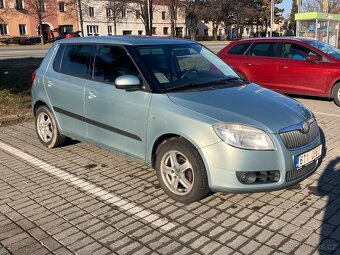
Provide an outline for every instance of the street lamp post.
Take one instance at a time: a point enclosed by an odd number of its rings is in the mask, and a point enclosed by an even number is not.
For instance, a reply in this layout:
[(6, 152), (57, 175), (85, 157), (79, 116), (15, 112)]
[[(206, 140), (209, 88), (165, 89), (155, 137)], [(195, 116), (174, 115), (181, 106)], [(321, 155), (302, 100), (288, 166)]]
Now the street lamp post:
[(150, 4), (150, 0), (147, 0), (147, 4), (148, 20), (148, 25), (149, 35), (152, 35), (151, 18), (151, 12), (150, 8), (151, 8)]
[(274, 36), (273, 35), (274, 18), (275, 6), (275, 0), (271, 0), (270, 5), (270, 37)]

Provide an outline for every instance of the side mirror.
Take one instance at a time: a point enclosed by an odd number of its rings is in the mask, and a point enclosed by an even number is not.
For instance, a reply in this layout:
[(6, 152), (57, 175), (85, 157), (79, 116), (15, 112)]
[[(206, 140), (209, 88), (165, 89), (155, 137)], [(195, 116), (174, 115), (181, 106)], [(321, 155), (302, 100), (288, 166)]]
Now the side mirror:
[(304, 58), (309, 62), (316, 63), (317, 63), (321, 61), (321, 57), (317, 55), (309, 55)]
[(141, 86), (141, 82), (139, 78), (137, 76), (133, 75), (124, 75), (117, 77), (115, 80), (115, 86), (117, 89), (134, 90), (139, 89)]

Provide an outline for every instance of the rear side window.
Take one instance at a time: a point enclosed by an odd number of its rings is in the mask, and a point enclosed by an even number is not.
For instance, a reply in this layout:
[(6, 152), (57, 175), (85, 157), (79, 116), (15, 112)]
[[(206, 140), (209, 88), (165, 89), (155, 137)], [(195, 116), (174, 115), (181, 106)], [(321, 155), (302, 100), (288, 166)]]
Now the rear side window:
[(114, 82), (116, 78), (122, 75), (138, 75), (138, 71), (132, 62), (124, 49), (118, 46), (108, 46), (104, 45), (102, 46), (97, 46), (96, 52), (94, 72), (94, 79), (97, 81), (102, 81), (112, 83)]
[(231, 48), (228, 52), (228, 54), (239, 55), (244, 55), (244, 54), (249, 47), (251, 43), (242, 43), (238, 44)]
[(65, 48), (61, 64), (60, 71), (61, 72), (66, 74), (85, 78), (89, 77), (90, 72), (89, 69), (89, 63), (91, 55), (91, 51), (93, 46), (89, 45), (66, 45)]
[(263, 43), (253, 43), (253, 44), (250, 49), (248, 54), (254, 56), (255, 56), (276, 57), (278, 53), (279, 47), (280, 44), (276, 42), (267, 42)]

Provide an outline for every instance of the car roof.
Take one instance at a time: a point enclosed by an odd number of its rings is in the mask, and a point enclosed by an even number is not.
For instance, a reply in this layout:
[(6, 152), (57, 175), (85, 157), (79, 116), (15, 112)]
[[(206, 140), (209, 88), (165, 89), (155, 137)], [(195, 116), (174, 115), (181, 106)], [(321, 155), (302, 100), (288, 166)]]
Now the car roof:
[(267, 41), (289, 41), (306, 42), (314, 41), (317, 40), (313, 38), (297, 37), (290, 37), (286, 36), (288, 37), (266, 37), (254, 38), (250, 38), (242, 39), (235, 42), (250, 42)]
[(59, 44), (62, 43), (91, 43), (96, 44), (100, 43), (105, 44), (132, 45), (150, 45), (173, 44), (183, 44), (196, 43), (190, 40), (178, 38), (161, 37), (149, 36), (95, 36), (91, 37), (79, 37), (67, 39), (62, 39), (55, 42)]

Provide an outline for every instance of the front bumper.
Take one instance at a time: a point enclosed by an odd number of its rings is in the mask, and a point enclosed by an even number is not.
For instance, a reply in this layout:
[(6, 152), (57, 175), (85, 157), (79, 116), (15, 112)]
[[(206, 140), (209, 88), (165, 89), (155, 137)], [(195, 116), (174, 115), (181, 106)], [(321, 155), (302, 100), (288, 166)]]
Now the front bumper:
[[(295, 157), (315, 148), (321, 144), (320, 134), (310, 143), (302, 147), (288, 150), (283, 143), (279, 135), (273, 135), (271, 137), (276, 146), (276, 150), (272, 151), (258, 151), (238, 149), (221, 142), (202, 148), (200, 152), (206, 165), (210, 188), (214, 191), (237, 192), (255, 192), (275, 190), (291, 186), (305, 179), (315, 172), (320, 162), (320, 158), (305, 167), (301, 169), (297, 170), (295, 166)], [(239, 171), (275, 171), (276, 169), (281, 173), (278, 182), (272, 183), (250, 184), (243, 184), (237, 179), (236, 172)]]

